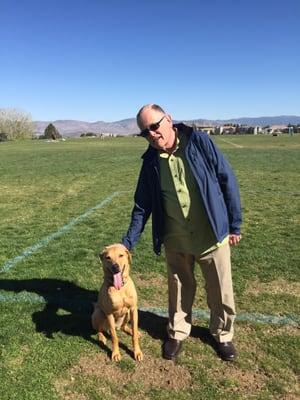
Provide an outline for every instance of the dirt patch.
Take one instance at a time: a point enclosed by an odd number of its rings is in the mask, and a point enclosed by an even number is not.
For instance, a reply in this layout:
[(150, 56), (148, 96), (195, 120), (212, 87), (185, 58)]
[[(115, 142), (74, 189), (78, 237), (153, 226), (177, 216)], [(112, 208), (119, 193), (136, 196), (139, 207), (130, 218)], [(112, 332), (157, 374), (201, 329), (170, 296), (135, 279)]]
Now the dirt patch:
[(140, 307), (158, 307), (163, 305), (165, 307), (167, 306), (168, 296), (168, 289), (167, 278), (161, 275), (150, 277), (152, 276), (146, 278), (141, 275), (135, 275), (133, 278), (135, 285), (137, 289), (139, 298), (138, 301)]
[(282, 335), (289, 336), (287, 335), (294, 336), (300, 336), (300, 330), (298, 326), (282, 325), (275, 325), (273, 326), (267, 326), (264, 331), (265, 336), (266, 335), (273, 336), (278, 336)]
[[(254, 352), (261, 351), (260, 340), (257, 336), (257, 328), (249, 323), (245, 323), (241, 324), (235, 324), (235, 330), (236, 334), (235, 335), (237, 341), (237, 345), (240, 350), (240, 354), (245, 350), (249, 349), (249, 341), (251, 341), (251, 348)], [(266, 325), (262, 325), (263, 329), (263, 334), (266, 336), (278, 336), (283, 335), (300, 336), (300, 330), (298, 326), (286, 325), (279, 325), (275, 324), (271, 325), (264, 324)], [(247, 340), (243, 340), (244, 337)], [(241, 340), (238, 339), (241, 338)]]
[(136, 286), (141, 289), (145, 287), (167, 287), (167, 278), (163, 276), (159, 275), (147, 277), (146, 279), (141, 275), (137, 275), (137, 273), (134, 277), (134, 281)]
[(280, 294), (287, 294), (292, 295), (296, 297), (300, 297), (300, 282), (289, 282), (279, 279), (274, 281), (268, 282), (261, 282), (257, 280), (255, 281), (249, 282), (246, 292), (246, 294), (251, 294), (258, 295), (263, 293)]
[(21, 349), (20, 353), (18, 356), (14, 357), (7, 361), (7, 367), (8, 365), (10, 369), (18, 369), (22, 367), (24, 360), (24, 359), (26, 355), (30, 350), (28, 346), (22, 346)]
[(103, 378), (116, 384), (122, 382), (130, 382), (140, 384), (142, 384), (145, 389), (154, 388), (167, 388), (173, 390), (180, 390), (186, 387), (189, 387), (191, 383), (191, 376), (187, 368), (175, 364), (164, 360), (154, 358), (150, 356), (146, 356), (142, 363), (137, 363), (126, 370), (120, 368), (118, 364), (114, 363), (107, 359), (107, 355), (100, 353), (99, 354), (81, 358), (78, 364), (72, 368), (71, 374), (79, 374), (90, 375)]
[(54, 384), (56, 391), (61, 398), (65, 400), (88, 400), (86, 396), (75, 391), (74, 391), (73, 387), (74, 379), (75, 378), (71, 377), (70, 381), (61, 379), (62, 380), (57, 380)]
[[(133, 397), (140, 396), (145, 399), (147, 391), (154, 388), (160, 389), (161, 388), (177, 392), (186, 388), (190, 388), (192, 384), (192, 378), (187, 368), (165, 360), (155, 358), (147, 355), (141, 363), (136, 363), (130, 360), (127, 364), (127, 359), (124, 359), (124, 363), (117, 364), (109, 360), (106, 354), (100, 353), (96, 355), (90, 355), (82, 357), (76, 365), (69, 370), (69, 378), (65, 380), (59, 380), (55, 382), (55, 389), (62, 398), (70, 400), (76, 399), (85, 400), (85, 397), (76, 393), (73, 384), (79, 376), (82, 380), (83, 376), (93, 378), (97, 378), (96, 381), (100, 383), (106, 382), (111, 387), (122, 389), (129, 385), (134, 387), (138, 387), (138, 393)], [(121, 394), (124, 399), (126, 395)]]
[(258, 371), (258, 372), (247, 371), (238, 369), (229, 368), (223, 371), (223, 382), (225, 387), (229, 386), (232, 392), (236, 391), (240, 394), (250, 394), (257, 393), (262, 390), (266, 383), (267, 379), (265, 375)]

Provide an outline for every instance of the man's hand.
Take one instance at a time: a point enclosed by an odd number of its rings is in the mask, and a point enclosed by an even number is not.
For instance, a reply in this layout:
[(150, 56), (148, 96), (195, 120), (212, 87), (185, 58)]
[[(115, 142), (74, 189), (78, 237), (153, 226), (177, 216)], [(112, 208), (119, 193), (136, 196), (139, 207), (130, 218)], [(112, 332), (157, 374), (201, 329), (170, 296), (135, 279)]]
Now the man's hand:
[(230, 234), (229, 235), (229, 244), (232, 245), (237, 245), (241, 239), (242, 237), (242, 235)]

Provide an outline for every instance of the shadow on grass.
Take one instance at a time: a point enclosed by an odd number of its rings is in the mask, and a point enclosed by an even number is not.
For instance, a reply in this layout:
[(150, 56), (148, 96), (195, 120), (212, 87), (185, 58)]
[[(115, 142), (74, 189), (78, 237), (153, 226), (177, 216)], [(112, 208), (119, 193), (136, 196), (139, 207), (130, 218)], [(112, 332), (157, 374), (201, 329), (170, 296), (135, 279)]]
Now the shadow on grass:
[[(151, 312), (143, 311), (139, 310), (139, 326), (142, 330), (147, 332), (152, 338), (160, 340), (163, 342), (167, 339), (167, 326), (168, 318), (160, 316)], [(208, 328), (197, 326), (192, 326), (190, 337), (198, 339), (203, 343), (209, 345), (215, 350), (216, 354), (218, 350), (217, 345)]]
[[(0, 279), (0, 290), (10, 291), (24, 295), (24, 302), (35, 304), (44, 304), (44, 308), (40, 311), (37, 311), (32, 314), (32, 319), (35, 324), (37, 332), (41, 332), (48, 338), (54, 338), (54, 334), (59, 332), (68, 335), (81, 337), (91, 342), (100, 346), (110, 357), (111, 351), (109, 348), (92, 337), (95, 333), (91, 325), (91, 314), (93, 310), (92, 303), (96, 301), (99, 292), (83, 288), (69, 281), (55, 279), (46, 278), (42, 279), (15, 280), (11, 279)], [(139, 327), (154, 339), (159, 340), (163, 342), (166, 338), (166, 331), (167, 319), (151, 312), (139, 310)], [(208, 344), (216, 350), (216, 345), (207, 328), (195, 326), (192, 326), (191, 337), (198, 338), (204, 343)], [(132, 352), (124, 345), (120, 343), (120, 346), (132, 357)], [(22, 295), (20, 298), (16, 297), (13, 301), (22, 302)], [(28, 293), (33, 293), (38, 296), (28, 296)]]
[[(76, 336), (89, 337), (94, 333), (91, 325), (90, 318), (92, 310), (92, 302), (96, 301), (97, 297), (97, 292), (80, 287), (74, 283), (68, 281), (55, 279), (47, 278), (43, 279), (14, 280), (6, 279), (0, 279), (0, 290), (11, 291), (11, 292), (20, 293), (20, 297), (11, 300), (19, 303), (23, 301), (28, 303), (45, 305), (43, 309), (32, 314), (32, 319), (36, 326), (36, 332), (42, 332), (47, 338), (53, 338), (53, 334), (59, 332), (69, 335)], [(28, 293), (33, 293), (38, 296), (28, 296)]]

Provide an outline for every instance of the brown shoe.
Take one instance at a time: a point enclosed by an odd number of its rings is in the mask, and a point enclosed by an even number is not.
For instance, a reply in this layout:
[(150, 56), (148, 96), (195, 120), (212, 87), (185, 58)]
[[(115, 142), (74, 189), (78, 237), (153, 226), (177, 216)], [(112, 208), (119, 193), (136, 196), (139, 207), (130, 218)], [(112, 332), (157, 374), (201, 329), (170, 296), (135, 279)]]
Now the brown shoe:
[(217, 342), (217, 346), (218, 354), (222, 360), (227, 361), (234, 361), (236, 358), (236, 351), (234, 346), (232, 342), (225, 342), (221, 343)]
[(164, 343), (162, 349), (163, 350), (162, 353), (163, 358), (169, 360), (175, 360), (177, 355), (178, 355), (182, 347), (182, 341), (176, 340), (177, 339), (168, 338)]

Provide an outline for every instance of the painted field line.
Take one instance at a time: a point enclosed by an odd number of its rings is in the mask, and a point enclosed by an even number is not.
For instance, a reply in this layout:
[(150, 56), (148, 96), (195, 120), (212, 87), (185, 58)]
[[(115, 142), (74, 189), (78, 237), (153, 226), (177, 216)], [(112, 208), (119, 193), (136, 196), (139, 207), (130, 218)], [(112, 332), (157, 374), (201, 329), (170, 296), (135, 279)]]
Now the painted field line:
[[(300, 318), (293, 316), (279, 316), (267, 315), (256, 313), (241, 313), (236, 316), (236, 321), (245, 321), (258, 323), (271, 324), (291, 325), (295, 326), (299, 326), (300, 322)], [(139, 308), (139, 310), (144, 311), (148, 311), (161, 316), (167, 317), (168, 315), (167, 309), (153, 308)], [(206, 319), (210, 319), (210, 312), (203, 310), (196, 309), (192, 311), (193, 317)]]
[[(71, 299), (64, 296), (62, 293), (58, 294), (46, 294), (43, 296), (30, 292), (24, 291), (19, 293), (0, 293), (0, 302), (39, 305), (37, 304), (43, 305), (48, 304), (57, 305), (58, 308), (65, 308), (76, 312), (80, 311), (86, 313), (92, 311), (92, 303), (85, 298), (81, 297), (75, 297)], [(242, 313), (237, 315), (236, 321), (243, 321), (257, 323), (276, 325), (289, 325), (298, 327), (300, 324), (300, 317), (291, 315), (287, 316), (281, 316), (267, 315), (256, 313)], [(149, 312), (162, 317), (167, 317), (168, 315), (167, 309), (163, 308), (145, 308), (141, 307), (138, 311), (145, 312)], [(209, 314), (206, 310), (194, 309), (193, 312), (193, 317), (209, 320)]]
[(237, 144), (228, 140), (223, 139), (219, 139), (226, 143), (234, 146), (239, 148), (243, 148), (245, 146), (239, 145)]
[(115, 197), (119, 195), (124, 192), (114, 192), (109, 196), (101, 202), (95, 206), (89, 209), (83, 214), (69, 221), (70, 222), (63, 226), (56, 232), (39, 240), (36, 244), (24, 250), (23, 253), (16, 257), (5, 262), (5, 263), (0, 270), (0, 273), (7, 272), (19, 262), (30, 256), (38, 250), (43, 247), (47, 246), (52, 240), (61, 236), (67, 231), (71, 229), (72, 227), (80, 222), (97, 210), (102, 208), (106, 205), (110, 203)]

